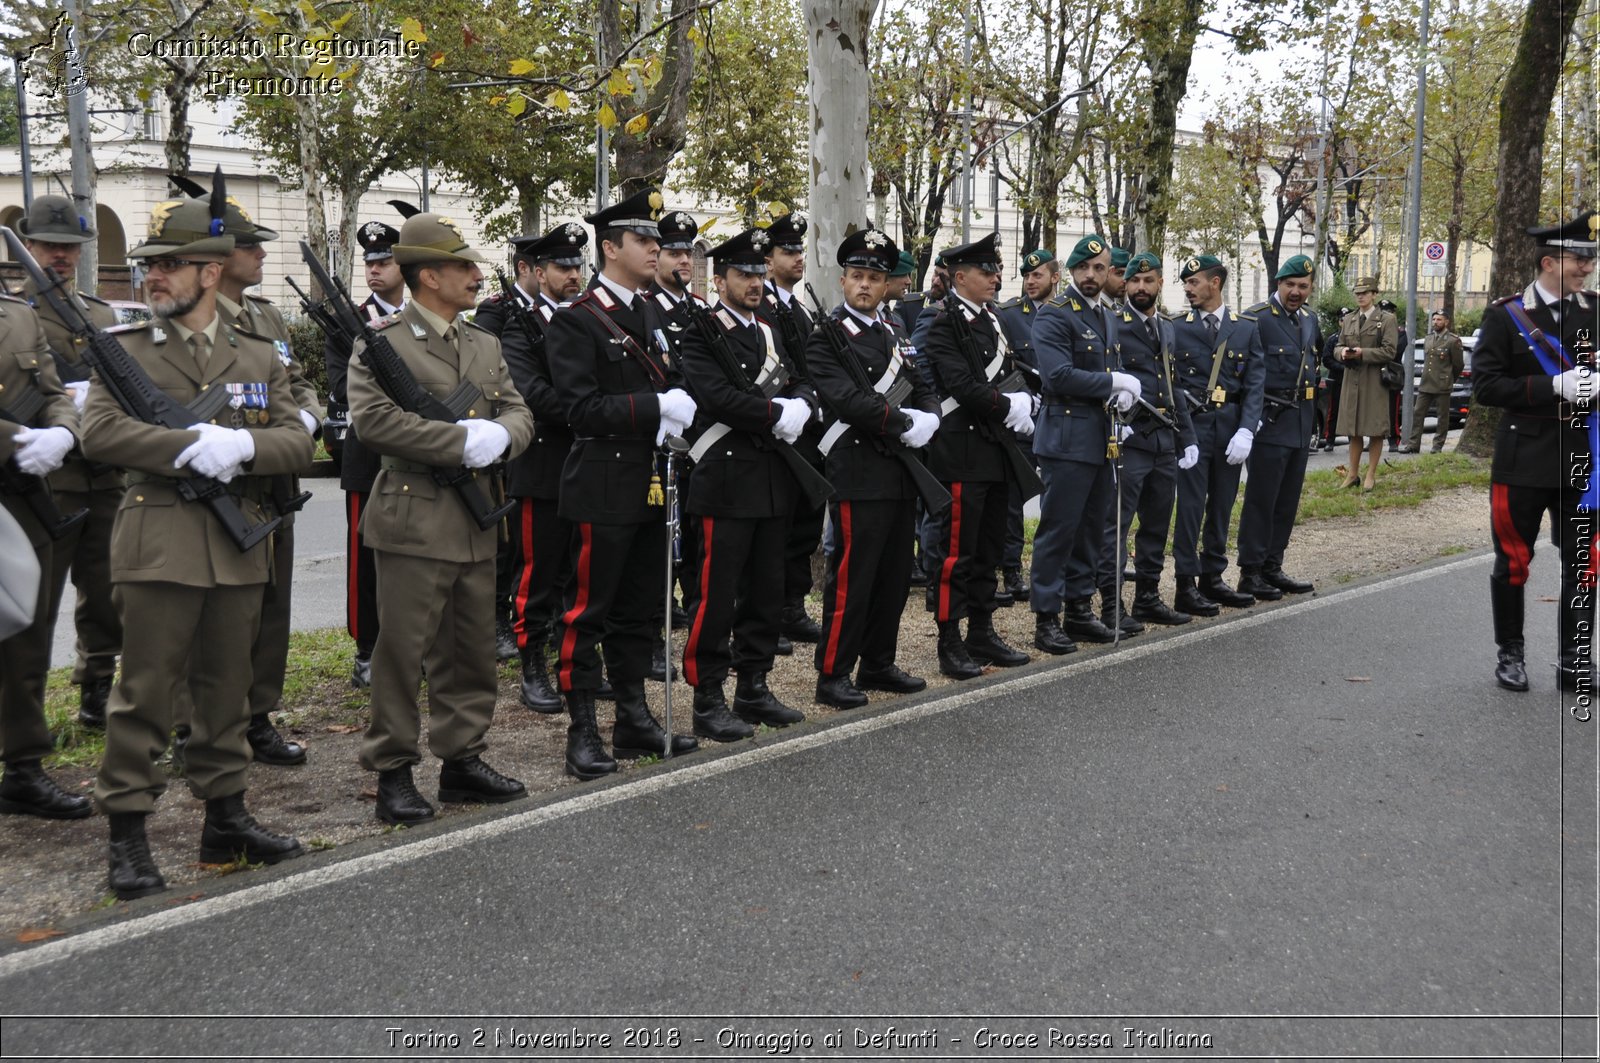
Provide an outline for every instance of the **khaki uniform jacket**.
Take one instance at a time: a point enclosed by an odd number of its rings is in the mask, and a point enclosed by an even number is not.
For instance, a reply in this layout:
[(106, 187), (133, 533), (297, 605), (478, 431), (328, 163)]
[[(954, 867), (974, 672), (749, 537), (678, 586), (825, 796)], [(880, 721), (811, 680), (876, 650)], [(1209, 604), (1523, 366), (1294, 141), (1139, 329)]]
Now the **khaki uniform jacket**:
[(1337, 359), (1346, 347), (1361, 348), (1360, 362), (1340, 362), (1345, 366), (1336, 431), (1341, 435), (1370, 437), (1385, 436), (1390, 432), (1391, 394), (1381, 381), (1381, 366), (1398, 358), (1398, 325), (1395, 315), (1375, 307), (1365, 327), (1360, 325), (1360, 310), (1352, 311), (1342, 319), (1334, 354)]
[[(46, 400), (44, 407), (28, 421), (28, 427), (66, 427), (77, 437), (80, 433), (77, 412), (70, 396), (62, 386), (46, 345), (46, 334), (37, 315), (22, 300), (0, 295), (0, 407), (12, 408), (32, 390), (42, 393)], [(21, 426), (0, 418), (0, 462), (9, 461), (17, 448), (13, 438)]]
[(1456, 380), (1464, 370), (1465, 364), (1463, 348), (1459, 337), (1448, 330), (1444, 332), (1429, 332), (1424, 342), (1424, 369), (1419, 391), (1425, 394), (1448, 394)]
[[(51, 351), (73, 366), (81, 366), (87, 341), (74, 336), (47, 301), (38, 297), (38, 289), (30, 277), (23, 286), (23, 296), (34, 307)], [(122, 485), (121, 471), (111, 466), (98, 467), (95, 472), (79, 451), (75, 450), (67, 458), (61, 467), (48, 476), (52, 487), (59, 491), (121, 490)], [(108, 303), (78, 291), (78, 297), (94, 327), (104, 330), (115, 325), (115, 315)]]
[[(128, 416), (96, 377), (83, 415), (83, 451), (89, 459), (127, 468), (129, 484), (112, 532), (111, 559), (113, 582), (166, 582), (198, 587), (264, 583), (270, 578), (270, 538), (242, 553), (204, 503), (182, 501), (176, 480), (193, 476), (189, 468), (173, 468), (177, 455), (198, 438), (196, 432), (149, 425)], [(270, 476), (302, 469), (312, 458), (312, 440), (298, 416), (286, 369), (271, 343), (218, 322), (215, 345), (202, 372), (189, 347), (165, 318), (108, 330), (143, 367), (159, 389), (175, 401), (187, 404), (203, 391), (232, 384), (266, 386), (265, 422), (247, 423), (243, 409), (224, 410), (212, 423), (249, 430), (255, 445), (255, 458), (228, 486), (251, 524), (268, 519), (260, 501), (268, 495)]]
[[(366, 343), (358, 342), (348, 367), (347, 385), (351, 421), (363, 444), (383, 459), (359, 527), (366, 545), (372, 549), (459, 563), (493, 560), (497, 551), (496, 529), (480, 529), (453, 488), (436, 484), (428, 467), (460, 467), (468, 432), (456, 423), (430, 420), (403, 410), (384, 393), (361, 356)], [(413, 303), (376, 326), (405, 362), (421, 386), (439, 399), (449, 395), (463, 379), (472, 381), (480, 391), (482, 401), (467, 412), (467, 418), (495, 420), (510, 433), (510, 458), (526, 449), (533, 434), (533, 419), (502, 358), (498, 340), (488, 331), (457, 320), (459, 353), (430, 327)], [(472, 472), (481, 490), (492, 498), (498, 493), (488, 468)]]
[(224, 319), (241, 332), (250, 333), (282, 346), (276, 348), (290, 375), (292, 393), (298, 406), (314, 415), (320, 422), (326, 414), (315, 387), (306, 376), (303, 365), (294, 357), (289, 329), (280, 311), (271, 301), (258, 296), (246, 295), (236, 313), (231, 312), (231, 307), (219, 296), (218, 308)]

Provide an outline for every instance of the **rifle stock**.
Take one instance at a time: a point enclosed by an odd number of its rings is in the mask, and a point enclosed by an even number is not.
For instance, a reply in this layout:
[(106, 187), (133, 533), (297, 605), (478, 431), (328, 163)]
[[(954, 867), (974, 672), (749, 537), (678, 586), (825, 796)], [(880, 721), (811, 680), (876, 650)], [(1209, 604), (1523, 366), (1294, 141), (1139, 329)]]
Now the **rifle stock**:
[[(1032, 457), (1023, 453), (1015, 438), (1009, 432), (993, 430), (992, 423), (974, 420), (976, 424), (989, 426), (989, 434), (1000, 447), (1025, 499), (1041, 494), (1044, 488)], [(952, 293), (947, 296), (945, 307), (946, 315), (951, 321), (955, 338), (977, 377), (983, 377), (983, 368), (970, 327), (956, 295)], [(995, 383), (1001, 393), (1031, 393), (1022, 374), (1015, 370)]]

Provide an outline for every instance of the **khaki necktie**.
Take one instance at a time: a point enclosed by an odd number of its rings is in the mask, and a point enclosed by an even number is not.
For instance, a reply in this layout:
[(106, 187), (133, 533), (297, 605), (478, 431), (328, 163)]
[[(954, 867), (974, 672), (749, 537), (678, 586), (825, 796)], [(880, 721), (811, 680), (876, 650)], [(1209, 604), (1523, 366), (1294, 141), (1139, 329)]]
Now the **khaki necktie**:
[(190, 345), (197, 365), (203, 376), (208, 367), (211, 350), (211, 342), (208, 336), (202, 332), (195, 332), (190, 339)]

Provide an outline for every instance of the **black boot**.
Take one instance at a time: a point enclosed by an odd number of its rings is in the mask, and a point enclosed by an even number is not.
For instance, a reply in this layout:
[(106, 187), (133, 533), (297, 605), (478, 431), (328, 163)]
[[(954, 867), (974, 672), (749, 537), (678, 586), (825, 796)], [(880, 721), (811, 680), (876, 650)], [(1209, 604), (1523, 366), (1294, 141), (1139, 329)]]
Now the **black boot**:
[(821, 704), (844, 710), (859, 708), (868, 704), (868, 698), (851, 680), (849, 675), (828, 676), (819, 674), (813, 699)]
[(1031, 659), (1029, 655), (1011, 646), (1002, 639), (994, 628), (991, 614), (976, 614), (969, 615), (967, 637), (965, 641), (965, 648), (970, 658), (977, 664), (990, 664), (1002, 667), (1014, 667), (1028, 663)]
[(496, 620), (495, 634), (496, 642), (496, 656), (498, 661), (504, 661), (516, 658), (518, 653), (513, 619), (503, 616)]
[(65, 792), (43, 769), (39, 760), (7, 762), (4, 775), (0, 780), (0, 813), (30, 815), (42, 818), (64, 820), (86, 818), (94, 813), (88, 797)]
[(994, 608), (1009, 608), (1015, 603), (1015, 597), (1006, 586), (1003, 580), (998, 580), (996, 586), (995, 593), (992, 601)]
[(806, 613), (804, 598), (786, 601), (780, 616), (780, 632), (793, 643), (817, 643), (821, 635), (820, 626)]
[(131, 900), (166, 890), (166, 885), (152, 857), (145, 831), (146, 813), (110, 813), (109, 818), (109, 887), (120, 900)]
[(352, 689), (366, 689), (371, 687), (371, 659), (370, 652), (364, 656), (358, 653), (354, 660), (351, 681)]
[(242, 856), (249, 863), (273, 864), (304, 855), (304, 851), (295, 837), (275, 833), (260, 826), (245, 808), (244, 793), (240, 792), (223, 798), (207, 799), (199, 858), (201, 863), (228, 863)]
[(775, 647), (775, 653), (779, 656), (791, 656), (793, 653), (793, 645), (790, 639), (780, 633), (777, 637)]
[(1205, 597), (1218, 604), (1236, 608), (1244, 608), (1255, 604), (1255, 599), (1253, 595), (1237, 591), (1229, 587), (1218, 573), (1201, 577), (1199, 584), (1199, 590)]
[(615, 692), (608, 678), (602, 675), (600, 686), (593, 691), (593, 696), (595, 700), (615, 701)]
[(938, 621), (937, 655), (941, 674), (960, 681), (975, 678), (982, 674), (982, 669), (969, 655), (961, 636), (959, 620)]
[(521, 655), (521, 680), (520, 693), (521, 703), (533, 712), (544, 714), (559, 714), (562, 708), (561, 698), (552, 681), (548, 669), (545, 643), (541, 640), (536, 643), (531, 640)]
[(1136, 589), (1130, 613), (1134, 617), (1140, 620), (1162, 625), (1173, 626), (1189, 623), (1192, 618), (1189, 614), (1176, 611), (1166, 606), (1159, 596), (1159, 585), (1157, 580), (1136, 580)]
[(1036, 625), (1034, 644), (1039, 650), (1054, 655), (1063, 655), (1076, 652), (1078, 647), (1064, 632), (1057, 617), (1054, 613), (1037, 612), (1036, 617)]
[[(650, 667), (647, 678), (657, 682), (666, 682), (669, 671), (669, 665), (667, 658), (666, 644), (664, 639), (658, 638), (654, 642)], [(673, 679), (677, 679), (677, 669), (673, 664), (670, 668), (670, 673)]]
[[(662, 756), (666, 747), (666, 732), (649, 710), (642, 681), (616, 684), (617, 694), (615, 720), (612, 737), (613, 757), (634, 758), (651, 755)], [(674, 756), (695, 752), (699, 747), (698, 741), (690, 736), (674, 734), (671, 738), (671, 751)]]
[(766, 674), (759, 672), (746, 672), (738, 674), (733, 711), (738, 717), (752, 724), (764, 724), (774, 727), (783, 727), (803, 722), (805, 718), (803, 713), (784, 704), (772, 693), (767, 683)]
[(1010, 593), (1015, 601), (1026, 602), (1029, 597), (1029, 586), (1024, 578), (1020, 567), (1008, 567), (1003, 570), (1002, 581), (1006, 590)]
[(1214, 617), (1220, 614), (1220, 606), (1197, 590), (1195, 577), (1180, 575), (1176, 577), (1177, 588), (1175, 606), (1180, 613), (1196, 616)]
[(1314, 589), (1314, 584), (1309, 581), (1299, 580), (1289, 576), (1282, 570), (1281, 565), (1275, 566), (1269, 565), (1262, 568), (1261, 576), (1267, 583), (1288, 594), (1302, 594), (1311, 593)]
[(1125, 611), (1115, 589), (1110, 587), (1101, 589), (1102, 610), (1101, 617), (1102, 624), (1108, 628), (1115, 629), (1120, 628), (1121, 636), (1125, 638), (1140, 634), (1145, 630), (1144, 625)]
[(288, 740), (275, 728), (267, 712), (252, 715), (246, 736), (256, 762), (274, 766), (292, 766), (304, 764), (307, 758), (305, 747), (299, 743)]
[(109, 693), (113, 684), (113, 678), (109, 676), (83, 684), (80, 689), (80, 707), (77, 718), (80, 726), (95, 730), (104, 730), (106, 723), (106, 712)]
[(565, 697), (570, 721), (567, 733), (565, 767), (566, 773), (586, 782), (617, 771), (617, 762), (607, 752), (599, 735), (595, 714), (595, 695), (593, 691), (576, 689), (566, 692)]
[(1244, 595), (1249, 595), (1258, 600), (1265, 601), (1281, 600), (1284, 596), (1284, 592), (1266, 580), (1259, 568), (1241, 569), (1238, 584), (1238, 591)]
[(1097, 618), (1093, 612), (1091, 599), (1085, 598), (1065, 602), (1061, 624), (1062, 630), (1072, 638), (1093, 643), (1109, 643), (1115, 640), (1115, 633)]
[(1503, 688), (1518, 692), (1525, 692), (1530, 689), (1524, 661), (1524, 648), (1522, 642), (1517, 641), (1500, 645), (1498, 652), (1498, 659), (1495, 675), (1496, 683)]
[(476, 754), (462, 759), (443, 761), (439, 781), (439, 799), (441, 803), (504, 803), (528, 796), (526, 788), (521, 782), (506, 776), (492, 768)]
[(696, 688), (693, 701), (693, 729), (695, 734), (719, 742), (731, 742), (752, 737), (755, 732), (751, 725), (729, 712), (721, 681), (712, 682), (708, 681)]
[(925, 679), (906, 672), (891, 662), (887, 666), (870, 668), (863, 663), (858, 670), (854, 683), (857, 691), (871, 690), (902, 694), (914, 693), (926, 689), (927, 684)]

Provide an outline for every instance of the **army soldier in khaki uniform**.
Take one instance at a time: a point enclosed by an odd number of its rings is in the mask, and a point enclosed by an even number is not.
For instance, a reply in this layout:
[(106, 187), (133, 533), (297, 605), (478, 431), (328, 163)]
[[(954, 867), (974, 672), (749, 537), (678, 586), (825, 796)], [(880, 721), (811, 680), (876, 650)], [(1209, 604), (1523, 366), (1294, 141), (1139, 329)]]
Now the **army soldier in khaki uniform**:
[[(58, 509), (64, 513), (87, 509), (88, 515), (53, 543), (48, 579), (51, 590), (47, 619), (49, 631), (54, 628), (69, 567), (76, 592), (75, 624), (78, 656), (71, 681), (80, 687), (79, 724), (96, 730), (104, 727), (106, 702), (113, 680), (122, 637), (121, 624), (111, 597), (109, 554), (112, 525), (124, 491), (119, 468), (90, 464), (75, 450), (49, 478)], [(57, 291), (59, 299), (74, 299), (82, 312), (98, 329), (116, 324), (109, 305), (72, 287), (83, 243), (95, 238), (95, 230), (73, 210), (71, 199), (57, 195), (39, 196), (17, 227), (32, 255), (65, 282)], [(31, 278), (24, 283), (23, 297), (37, 312), (59, 376), (79, 409), (87, 397), (89, 372), (81, 357), (84, 341), (74, 338), (49, 300), (41, 298)]]
[(83, 450), (89, 461), (115, 461), (127, 469), (129, 487), (113, 531), (111, 562), (124, 628), (122, 674), (109, 702), (105, 755), (95, 789), (96, 802), (110, 818), (110, 886), (124, 900), (162, 890), (166, 886), (150, 855), (143, 822), (167, 784), (157, 763), (171, 733), (174, 687), (186, 678), (195, 708), (185, 767), (191, 792), (206, 801), (200, 860), (273, 862), (302, 855), (298, 841), (260, 828), (243, 806), (250, 756), (247, 740), (249, 653), (271, 564), (268, 542), (241, 551), (206, 504), (183, 500), (179, 482), (193, 473), (220, 481), (251, 525), (267, 519), (271, 476), (303, 467), (311, 458), (312, 442), (298, 416), (286, 369), (270, 343), (232, 329), (216, 312), (216, 292), (232, 242), (201, 200), (159, 202), (153, 210), (149, 239), (128, 254), (148, 260), (147, 289), (156, 320), (112, 331), (160, 390), (175, 402), (188, 403), (213, 388), (226, 388), (232, 409), (191, 429), (172, 429), (139, 421), (124, 411), (102, 381), (93, 384), (83, 418)]
[(46, 349), (44, 332), (36, 315), (21, 301), (0, 294), (0, 464), (0, 504), (19, 523), (38, 557), (41, 572), (31, 626), (0, 642), (0, 757), (4, 763), (4, 777), (0, 779), (0, 812), (56, 819), (84, 818), (93, 812), (86, 798), (64, 792), (41, 768), (42, 758), (54, 748), (43, 711), (52, 629), (48, 608), (53, 588), (47, 576), (52, 567), (52, 532), (34, 511), (27, 494), (48, 499), (51, 490), (42, 478), (59, 469), (77, 442), (77, 414), (72, 399), (62, 387)]
[[(429, 749), (442, 760), (438, 798), (445, 803), (510, 801), (527, 795), (521, 782), (498, 773), (481, 759), (498, 692), (493, 627), (497, 530), (480, 528), (458, 492), (435, 482), (432, 468), (479, 470), (525, 450), (533, 434), (533, 421), (491, 333), (456, 319), (474, 306), (482, 284), (481, 255), (466, 245), (455, 223), (434, 213), (418, 213), (407, 219), (392, 250), (412, 297), (404, 309), (377, 327), (422, 387), (441, 399), (465, 380), (477, 386), (482, 396), (459, 422), (434, 421), (402, 409), (381, 388), (359, 344), (347, 370), (351, 420), (362, 442), (382, 460), (360, 531), (375, 552), (378, 582), (379, 637), (373, 653), (371, 718), (360, 757), (363, 768), (379, 772), (377, 817), (387, 823), (411, 823), (431, 819), (435, 810), (415, 789), (411, 768), (420, 758), (418, 697), (424, 664), (429, 684)], [(489, 477), (477, 473), (470, 482), (488, 494)]]
[[(1359, 482), (1365, 491), (1373, 488), (1384, 441), (1391, 428), (1389, 392), (1380, 379), (1382, 366), (1397, 359), (1400, 348), (1398, 323), (1394, 315), (1375, 305), (1378, 286), (1375, 278), (1359, 278), (1353, 287), (1359, 307), (1342, 319), (1335, 354), (1346, 369), (1339, 399), (1338, 433), (1349, 436), (1350, 447), (1346, 478), (1341, 487), (1353, 487)], [(1359, 470), (1364, 447), (1368, 456), (1368, 467), (1364, 478)]]
[(1431, 330), (1424, 341), (1424, 369), (1415, 400), (1411, 437), (1404, 452), (1420, 452), (1424, 418), (1431, 412), (1436, 412), (1437, 422), (1432, 453), (1442, 452), (1449, 433), (1451, 414), (1449, 396), (1455, 381), (1465, 370), (1464, 352), (1460, 338), (1450, 330), (1450, 319), (1442, 309), (1431, 315)]

